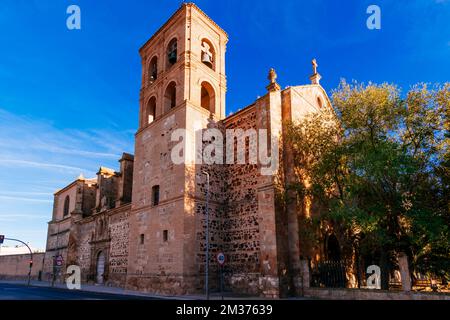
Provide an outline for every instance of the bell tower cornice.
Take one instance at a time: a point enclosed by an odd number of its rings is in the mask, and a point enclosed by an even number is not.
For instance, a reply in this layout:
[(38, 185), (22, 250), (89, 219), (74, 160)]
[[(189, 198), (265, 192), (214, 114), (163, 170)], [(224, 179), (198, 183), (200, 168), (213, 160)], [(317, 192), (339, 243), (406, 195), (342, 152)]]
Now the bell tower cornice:
[(204, 17), (208, 22), (212, 24), (219, 33), (223, 36), (225, 40), (225, 45), (228, 41), (228, 34), (203, 11), (194, 3), (190, 2), (188, 3), (184, 2), (186, 3), (182, 3), (177, 11), (173, 13), (171, 17), (153, 34), (151, 38), (144, 43), (139, 50), (141, 54), (152, 41), (160, 36), (163, 31), (169, 28), (172, 23), (176, 20), (181, 17), (186, 17), (188, 21), (192, 22), (192, 15), (190, 15), (188, 9), (190, 10), (194, 9)]

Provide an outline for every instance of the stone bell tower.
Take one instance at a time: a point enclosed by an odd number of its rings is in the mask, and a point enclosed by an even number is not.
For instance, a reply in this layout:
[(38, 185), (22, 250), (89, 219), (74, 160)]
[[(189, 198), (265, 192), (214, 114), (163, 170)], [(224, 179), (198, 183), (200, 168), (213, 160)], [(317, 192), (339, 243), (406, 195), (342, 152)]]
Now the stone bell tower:
[(224, 118), (225, 108), (226, 79), (225, 74), (225, 58), (226, 44), (228, 40), (227, 34), (199, 9), (196, 5), (189, 3), (183, 3), (179, 10), (148, 40), (140, 50), (142, 62), (142, 84), (141, 89), (140, 128), (144, 127), (153, 121), (164, 116), (174, 108), (186, 103), (209, 111), (218, 119)]
[[(169, 19), (143, 46), (139, 51), (142, 62), (142, 83), (140, 93), (139, 127), (135, 139), (135, 153), (133, 183), (132, 206), (129, 221), (130, 225), (127, 280), (127, 287), (132, 289), (170, 292), (176, 287), (175, 293), (184, 293), (198, 286), (198, 264), (195, 253), (198, 248), (196, 233), (198, 226), (195, 213), (195, 205), (203, 193), (196, 188), (195, 181), (203, 178), (198, 165), (174, 162), (171, 155), (174, 147), (178, 142), (173, 141), (172, 134), (180, 129), (185, 130), (187, 137), (193, 138), (210, 123), (223, 119), (225, 115), (225, 95), (226, 91), (225, 60), (226, 44), (228, 40), (227, 34), (212, 20), (195, 5), (191, 3), (184, 3)], [(194, 146), (188, 144), (185, 139), (186, 152), (194, 151)], [(161, 274), (167, 278), (161, 284)]]

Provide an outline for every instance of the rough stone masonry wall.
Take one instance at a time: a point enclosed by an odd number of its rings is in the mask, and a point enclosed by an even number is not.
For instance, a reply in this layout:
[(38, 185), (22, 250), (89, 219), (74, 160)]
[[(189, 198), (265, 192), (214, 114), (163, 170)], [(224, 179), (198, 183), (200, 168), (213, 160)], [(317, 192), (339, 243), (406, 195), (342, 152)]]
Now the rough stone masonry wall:
[(76, 251), (76, 257), (77, 263), (81, 269), (81, 273), (82, 281), (87, 281), (92, 280), (93, 275), (91, 273), (91, 246), (90, 242), (95, 228), (95, 220), (92, 218), (88, 218), (81, 222), (78, 226), (78, 233), (76, 236), (76, 242), (77, 246)]
[[(44, 272), (43, 279), (48, 280), (52, 279), (53, 267), (53, 260), (55, 256), (60, 255), (63, 257), (64, 261), (63, 265), (60, 269), (56, 271), (60, 271), (64, 269), (67, 261), (68, 247), (72, 224), (70, 216), (69, 215), (66, 219), (58, 221), (53, 222), (49, 224), (48, 229), (46, 251), (44, 265)], [(58, 279), (62, 273), (58, 272), (57, 277)]]
[[(74, 249), (76, 253), (76, 264), (81, 267), (82, 282), (91, 282), (95, 281), (95, 275), (96, 265), (95, 254), (100, 251), (107, 253), (105, 270), (107, 271), (108, 276), (106, 280), (108, 285), (125, 287), (128, 259), (129, 231), (129, 223), (128, 219), (129, 215), (130, 205), (127, 205), (114, 210), (104, 212), (85, 219), (77, 224), (77, 231), (72, 233), (76, 247)], [(99, 229), (101, 219), (103, 222), (103, 230)]]
[[(195, 197), (195, 201), (191, 203), (194, 216), (195, 243), (194, 248), (195, 265), (197, 266), (197, 278), (193, 283), (196, 290), (201, 291), (204, 287), (205, 262), (206, 244), (206, 196), (207, 188), (206, 177), (202, 172), (206, 171), (210, 174), (209, 195), (209, 224), (210, 230), (209, 245), (210, 251), (209, 272), (210, 278), (209, 283), (212, 290), (219, 288), (220, 281), (216, 257), (218, 252), (223, 251), (223, 235), (222, 226), (223, 204), (225, 200), (225, 195), (227, 191), (225, 187), (226, 173), (225, 166), (218, 164), (204, 164), (187, 167), (187, 181), (195, 182), (193, 196)], [(221, 133), (223, 130), (223, 124), (210, 119), (203, 124), (210, 128), (218, 129)], [(213, 142), (211, 141), (203, 141), (203, 150)], [(187, 211), (191, 210), (189, 205)]]
[(109, 261), (109, 283), (116, 286), (125, 286), (128, 261), (129, 230), (129, 223), (128, 219), (129, 215), (129, 210), (111, 215), (109, 221), (109, 227), (111, 240), (109, 254), (110, 254)]
[[(218, 252), (225, 252), (226, 262), (224, 267), (225, 279), (225, 290), (260, 295), (260, 240), (257, 189), (259, 181), (260, 172), (257, 165), (248, 163), (248, 143), (244, 143), (246, 150), (240, 150), (246, 153), (246, 164), (225, 164), (226, 153), (224, 153), (224, 164), (208, 165), (204, 164), (195, 172), (199, 175), (196, 179), (196, 194), (197, 198), (194, 209), (196, 218), (196, 263), (199, 267), (199, 274), (204, 275), (206, 241), (206, 223), (205, 208), (206, 180), (200, 171), (207, 171), (210, 175), (210, 198), (209, 202), (210, 222), (210, 285), (212, 289), (218, 288), (220, 279), (216, 256)], [(249, 107), (237, 116), (215, 124), (211, 123), (207, 126), (219, 129), (225, 139), (226, 135), (225, 129), (242, 129), (244, 133), (249, 129), (256, 129), (256, 111), (254, 107)], [(237, 144), (234, 144), (235, 159), (237, 157)], [(211, 142), (207, 141), (203, 143), (203, 148)], [(200, 279), (199, 284), (201, 288), (204, 280)], [(243, 139), (239, 135), (237, 139)]]
[[(237, 164), (227, 165), (227, 178), (225, 182), (226, 197), (224, 205), (224, 213), (222, 222), (224, 231), (223, 236), (223, 246), (227, 261), (225, 270), (227, 273), (227, 285), (234, 291), (252, 294), (260, 294), (260, 284), (259, 280), (261, 260), (260, 251), (260, 232), (258, 208), (257, 188), (259, 182), (260, 172), (257, 165), (248, 163), (248, 159), (246, 156), (246, 164)], [(250, 107), (234, 117), (227, 119), (225, 125), (225, 129), (243, 129), (244, 131), (250, 129), (256, 129), (256, 123), (257, 111), (255, 107)], [(248, 154), (248, 143), (246, 143), (246, 154)], [(236, 148), (234, 153), (237, 154)]]

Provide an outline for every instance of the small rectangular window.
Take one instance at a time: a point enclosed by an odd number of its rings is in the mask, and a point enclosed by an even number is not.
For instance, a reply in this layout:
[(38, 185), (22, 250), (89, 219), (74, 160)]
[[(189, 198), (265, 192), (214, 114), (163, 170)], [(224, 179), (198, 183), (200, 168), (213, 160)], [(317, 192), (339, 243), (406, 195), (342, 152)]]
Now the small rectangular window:
[(159, 197), (160, 189), (159, 185), (157, 185), (152, 187), (152, 205), (155, 206), (159, 204)]
[(164, 230), (163, 233), (163, 241), (166, 242), (168, 241), (168, 230)]
[(144, 234), (141, 234), (140, 237), (140, 243), (141, 245), (144, 244), (145, 238)]

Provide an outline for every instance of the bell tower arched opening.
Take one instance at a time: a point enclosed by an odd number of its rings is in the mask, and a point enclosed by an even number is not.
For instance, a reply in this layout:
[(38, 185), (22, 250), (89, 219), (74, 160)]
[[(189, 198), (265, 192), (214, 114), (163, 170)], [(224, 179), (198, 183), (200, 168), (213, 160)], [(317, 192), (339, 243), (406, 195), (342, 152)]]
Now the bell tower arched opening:
[(148, 102), (146, 106), (143, 114), (143, 118), (142, 127), (144, 127), (154, 121), (156, 116), (156, 97), (151, 97)]
[(166, 65), (167, 69), (168, 69), (177, 62), (178, 58), (178, 45), (176, 37), (169, 42), (169, 43), (167, 47), (167, 61)]
[(158, 60), (156, 56), (152, 58), (149, 65), (149, 78), (148, 80), (149, 84), (153, 84), (153, 82), (157, 79), (158, 73)]
[(216, 60), (214, 47), (210, 41), (206, 39), (202, 39), (201, 44), (201, 60), (203, 64), (204, 64), (213, 70), (215, 70), (215, 64)]
[(205, 81), (201, 83), (201, 107), (211, 112), (211, 113), (215, 113), (215, 94), (214, 89), (211, 84)]
[(164, 108), (165, 112), (169, 111), (170, 110), (176, 106), (176, 83), (172, 81), (167, 87), (165, 91), (164, 98)]

